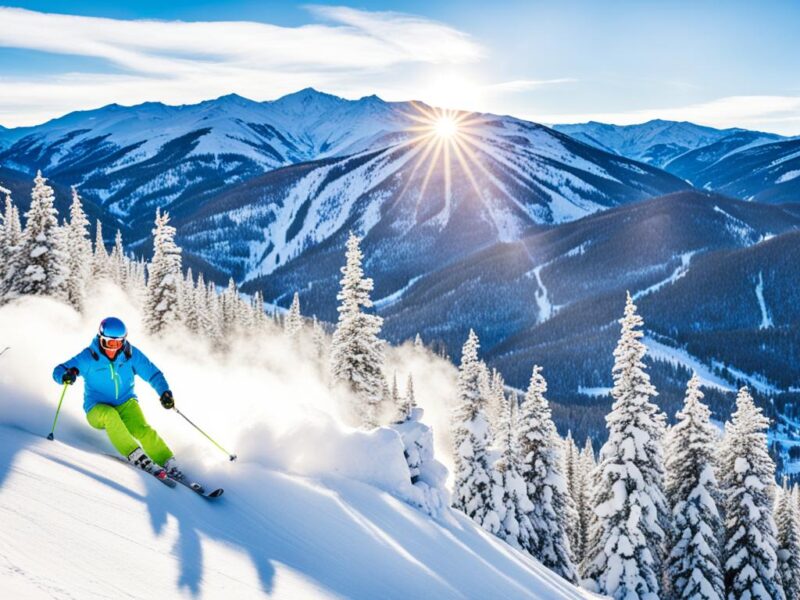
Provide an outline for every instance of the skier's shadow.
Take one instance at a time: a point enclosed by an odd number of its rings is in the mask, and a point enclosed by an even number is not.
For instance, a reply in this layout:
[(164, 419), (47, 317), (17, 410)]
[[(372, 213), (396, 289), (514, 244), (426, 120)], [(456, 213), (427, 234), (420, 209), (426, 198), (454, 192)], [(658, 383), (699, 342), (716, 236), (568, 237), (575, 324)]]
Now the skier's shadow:
[[(169, 490), (158, 489), (163, 485), (155, 481), (148, 481), (148, 494), (143, 498), (148, 510), (151, 527), (156, 535), (161, 535), (171, 515), (178, 524), (178, 537), (172, 553), (179, 559), (178, 587), (187, 589), (193, 597), (199, 595), (205, 567), (200, 533), (208, 539), (221, 541), (230, 547), (238, 547), (247, 551), (256, 570), (263, 590), (269, 594), (273, 589), (275, 573), (273, 566), (266, 556), (251, 545), (245, 544), (235, 529), (226, 528), (225, 523), (218, 519), (220, 511), (226, 511), (226, 499), (222, 497), (214, 500), (208, 500), (199, 496), (193, 497), (192, 491), (181, 489)], [(175, 493), (183, 495), (177, 498), (166, 497), (167, 493)]]

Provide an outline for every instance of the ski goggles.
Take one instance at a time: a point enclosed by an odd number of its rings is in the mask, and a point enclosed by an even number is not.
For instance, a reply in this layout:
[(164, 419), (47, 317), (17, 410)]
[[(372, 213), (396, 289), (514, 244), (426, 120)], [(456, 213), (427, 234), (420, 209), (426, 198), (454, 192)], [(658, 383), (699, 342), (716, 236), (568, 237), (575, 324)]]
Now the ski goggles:
[(103, 349), (108, 350), (118, 350), (122, 348), (125, 342), (125, 338), (111, 338), (99, 336), (100, 345)]

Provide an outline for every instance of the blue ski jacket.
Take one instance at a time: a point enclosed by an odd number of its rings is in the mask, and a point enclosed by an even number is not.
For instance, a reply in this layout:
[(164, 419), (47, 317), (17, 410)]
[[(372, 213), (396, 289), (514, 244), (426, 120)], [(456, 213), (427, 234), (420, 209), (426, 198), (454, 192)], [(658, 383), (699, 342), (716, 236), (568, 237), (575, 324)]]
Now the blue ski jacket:
[(160, 370), (139, 350), (126, 342), (122, 349), (112, 361), (103, 353), (99, 345), (99, 341), (96, 336), (91, 344), (77, 355), (65, 362), (56, 366), (53, 372), (53, 379), (58, 383), (62, 383), (62, 377), (67, 370), (73, 367), (77, 368), (80, 376), (84, 378), (85, 386), (84, 403), (83, 408), (87, 413), (97, 404), (120, 405), (132, 398), (137, 398), (134, 389), (134, 379), (136, 374), (149, 383), (159, 396), (169, 389), (166, 379)]

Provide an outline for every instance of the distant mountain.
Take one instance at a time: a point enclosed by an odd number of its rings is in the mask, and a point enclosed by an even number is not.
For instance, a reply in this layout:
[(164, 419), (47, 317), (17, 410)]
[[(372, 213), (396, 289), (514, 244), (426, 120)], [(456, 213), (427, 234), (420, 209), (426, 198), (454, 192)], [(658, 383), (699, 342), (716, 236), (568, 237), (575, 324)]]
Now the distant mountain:
[(83, 195), (101, 202), (105, 208), (130, 224), (149, 222), (156, 206), (178, 209), (184, 205), (195, 205), (228, 186), (279, 167), (326, 156), (341, 155), (385, 144), (384, 137), (409, 128), (411, 104), (391, 104), (370, 96), (353, 102), (307, 89), (271, 102), (254, 102), (233, 94), (190, 106), (168, 106), (157, 102), (128, 107), (112, 105), (95, 110), (76, 112), (35, 127), (5, 130), (0, 137), (10, 146), (0, 152), (0, 165), (33, 174), (37, 168), (61, 184), (79, 185)]
[[(414, 183), (419, 184), (429, 170), (423, 151), (431, 162), (437, 155), (457, 166), (474, 155), (490, 155), (491, 168), (485, 173), (473, 166), (487, 193), (506, 206), (503, 214), (488, 215), (489, 220), (508, 219), (512, 229), (521, 222), (555, 222), (576, 218), (611, 205), (679, 189), (684, 185), (662, 172), (638, 166), (628, 160), (589, 150), (562, 135), (535, 124), (507, 117), (461, 113), (456, 116), (472, 122), (472, 144), (461, 152), (408, 143), (433, 129), (436, 110), (421, 103), (390, 103), (373, 96), (353, 101), (306, 89), (271, 102), (256, 102), (234, 95), (186, 106), (168, 106), (157, 102), (128, 107), (113, 105), (95, 110), (72, 113), (39, 126), (7, 130), (0, 136), (9, 146), (0, 151), (0, 164), (32, 175), (37, 168), (62, 185), (79, 185), (83, 195), (94, 200), (145, 237), (156, 206), (169, 209), (177, 216), (204, 211), (205, 203), (233, 186), (278, 169), (311, 161), (353, 156), (357, 162), (365, 160), (366, 153), (395, 149), (396, 163), (384, 166), (394, 173), (409, 159), (424, 162)], [(374, 172), (361, 193), (373, 191), (370, 185), (391, 186)], [(441, 195), (442, 187), (430, 186), (430, 197)], [(442, 179), (434, 163), (432, 178)], [(421, 204), (428, 206), (437, 202), (426, 197)], [(332, 169), (338, 174), (344, 163)], [(464, 180), (452, 183), (463, 188)]]
[(622, 126), (591, 121), (583, 124), (566, 124), (554, 125), (553, 128), (595, 147), (659, 167), (663, 167), (680, 155), (715, 142), (722, 138), (744, 130), (736, 129), (721, 130), (685, 122), (678, 122), (658, 119), (635, 125)]
[(656, 120), (638, 125), (620, 126), (591, 122), (584, 124), (554, 126), (554, 128), (590, 145), (659, 167), (701, 188), (744, 199), (775, 203), (800, 201), (800, 139), (784, 137), (776, 134), (738, 129), (719, 130), (690, 123)]
[(715, 143), (688, 153), (674, 160), (665, 167), (669, 171), (701, 187), (744, 199), (771, 203), (800, 202), (800, 138), (785, 139), (753, 132), (743, 132), (724, 138)]
[[(474, 115), (468, 142), (410, 141), (345, 157), (304, 163), (276, 170), (231, 189), (180, 216), (181, 243), (188, 250), (233, 273), (237, 280), (251, 281), (268, 276), (274, 283), (288, 277), (298, 289), (312, 280), (330, 279), (335, 284), (341, 245), (350, 229), (362, 234), (386, 263), (376, 294), (391, 294), (419, 275), (444, 266), (492, 243), (517, 240), (532, 227), (568, 221), (614, 206), (689, 187), (685, 182), (657, 169), (591, 148), (548, 128), (512, 118)], [(290, 269), (281, 269), (296, 258), (307, 262), (312, 272), (300, 272), (295, 261)]]

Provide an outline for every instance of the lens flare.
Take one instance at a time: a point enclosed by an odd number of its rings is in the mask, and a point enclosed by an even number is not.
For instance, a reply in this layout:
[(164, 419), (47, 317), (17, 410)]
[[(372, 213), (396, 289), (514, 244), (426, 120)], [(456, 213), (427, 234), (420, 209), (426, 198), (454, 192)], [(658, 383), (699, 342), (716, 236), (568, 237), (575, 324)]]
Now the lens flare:
[[(412, 169), (405, 186), (397, 199), (404, 197), (407, 192), (413, 189), (417, 191), (417, 209), (425, 197), (428, 185), (434, 173), (441, 173), (444, 187), (443, 213), (448, 215), (451, 202), (453, 177), (457, 173), (458, 178), (464, 178), (483, 201), (485, 194), (478, 184), (476, 172), (491, 176), (483, 163), (486, 159), (482, 131), (488, 124), (485, 117), (476, 113), (434, 108), (421, 104), (414, 104), (414, 111), (406, 115), (412, 124), (407, 130), (409, 138), (403, 145), (411, 148), (415, 156)], [(421, 185), (417, 187), (412, 185), (419, 170), (423, 173)]]
[(458, 124), (451, 116), (442, 116), (432, 125), (437, 136), (443, 138), (449, 138), (458, 134)]

